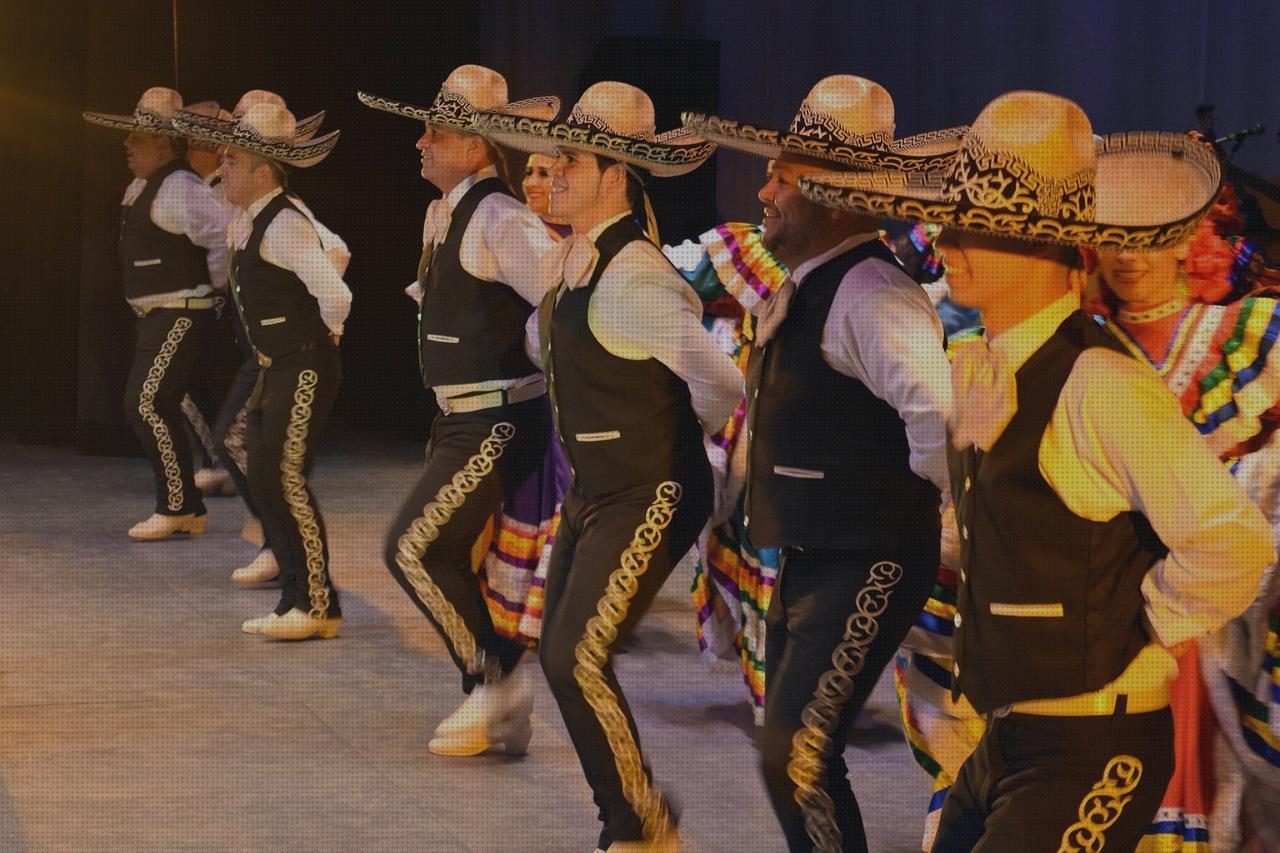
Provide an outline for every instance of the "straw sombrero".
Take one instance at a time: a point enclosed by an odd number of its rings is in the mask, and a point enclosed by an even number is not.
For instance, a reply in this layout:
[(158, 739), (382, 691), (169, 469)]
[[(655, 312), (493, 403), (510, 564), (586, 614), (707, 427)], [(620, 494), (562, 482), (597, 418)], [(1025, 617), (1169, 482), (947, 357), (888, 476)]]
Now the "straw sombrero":
[(175, 129), (172, 121), (174, 116), (183, 106), (182, 96), (175, 90), (164, 87), (152, 87), (143, 93), (131, 115), (120, 115), (91, 111), (82, 112), (83, 119), (91, 123), (130, 133), (134, 132), (178, 137), (183, 135)]
[[(232, 117), (242, 116), (249, 108), (259, 103), (271, 103), (283, 108), (287, 108), (285, 100), (279, 95), (271, 91), (259, 89), (254, 89), (246, 92), (242, 95), (232, 113)], [(326, 113), (322, 110), (312, 115), (301, 119), (295, 119), (295, 132), (297, 140), (307, 140), (312, 138), (322, 123)]]
[(1164, 248), (1186, 241), (1212, 205), (1220, 187), (1221, 166), (1212, 151), (1183, 134), (1148, 131), (1119, 133), (1097, 138), (1084, 111), (1072, 101), (1048, 93), (1023, 91), (1004, 94), (985, 107), (944, 169), (904, 173), (891, 171), (804, 176), (798, 183), (805, 195), (819, 204), (880, 217), (925, 222), (998, 236), (1054, 243), (1120, 249)]
[(683, 114), (684, 125), (720, 146), (771, 159), (787, 154), (832, 161), (842, 165), (868, 170), (887, 169), (906, 171), (936, 169), (955, 151), (966, 129), (961, 127), (935, 131), (895, 140), (894, 102), (886, 89), (873, 81), (850, 75), (834, 75), (819, 81), (802, 102), (787, 131), (761, 128), (731, 120), (689, 112)]
[(553, 155), (562, 147), (588, 151), (643, 168), (655, 177), (670, 177), (693, 171), (711, 155), (716, 146), (683, 127), (660, 134), (655, 133), (655, 115), (652, 100), (642, 90), (625, 83), (607, 81), (594, 84), (585, 91), (566, 119), (559, 121), (529, 119), (482, 111), (475, 116), (476, 131), (496, 142), (521, 151)]
[(294, 117), (288, 110), (274, 103), (258, 103), (248, 108), (243, 115), (229, 122), (189, 113), (179, 113), (173, 120), (175, 127), (183, 134), (201, 141), (240, 148), (287, 165), (305, 168), (315, 165), (325, 158), (336, 146), (340, 131), (332, 131), (318, 138), (303, 140), (298, 137)]
[(507, 80), (499, 73), (486, 67), (477, 65), (464, 65), (455, 69), (442, 84), (431, 105), (427, 107), (399, 101), (361, 91), (357, 93), (358, 99), (366, 106), (410, 118), (473, 133), (472, 118), (477, 111), (485, 111), (523, 117), (547, 119), (553, 118), (559, 109), (559, 99), (553, 96), (536, 97), (509, 103)]

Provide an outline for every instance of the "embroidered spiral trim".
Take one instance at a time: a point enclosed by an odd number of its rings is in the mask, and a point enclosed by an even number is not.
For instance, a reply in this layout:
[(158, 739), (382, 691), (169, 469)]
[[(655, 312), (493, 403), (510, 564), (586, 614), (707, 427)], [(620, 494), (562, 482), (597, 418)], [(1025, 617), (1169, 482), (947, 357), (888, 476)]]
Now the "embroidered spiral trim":
[(1057, 853), (1096, 853), (1105, 847), (1105, 831), (1117, 822), (1140, 782), (1143, 771), (1143, 764), (1138, 758), (1128, 755), (1118, 755), (1109, 760), (1100, 779), (1081, 802), (1078, 812), (1079, 820), (1067, 828), (1062, 837)]
[(216, 460), (215, 445), (211, 431), (201, 412), (189, 394), (185, 394), (180, 405), (182, 410), (211, 460)]
[(637, 528), (631, 542), (620, 557), (620, 567), (609, 575), (604, 595), (597, 604), (596, 614), (588, 620), (584, 637), (575, 647), (574, 678), (594, 712), (607, 738), (621, 782), (624, 795), (641, 822), (645, 840), (654, 841), (674, 834), (675, 826), (669, 809), (660, 792), (652, 785), (627, 719), (603, 674), (613, 644), (639, 586), (639, 579), (647, 571), (651, 556), (660, 544), (663, 531), (670, 525), (683, 488), (672, 480), (658, 484), (654, 500), (647, 509), (644, 522)]
[(306, 443), (318, 379), (317, 371), (307, 369), (299, 373), (280, 465), (285, 500), (298, 527), (304, 550), (307, 573), (308, 592), (311, 606), (309, 616), (314, 619), (327, 619), (330, 602), (321, 532), (308, 496), (303, 472)]
[(879, 630), (878, 619), (887, 609), (892, 591), (903, 575), (903, 566), (883, 560), (871, 566), (867, 584), (856, 594), (854, 611), (848, 618), (843, 638), (832, 654), (833, 667), (820, 677), (812, 699), (801, 712), (802, 726), (793, 737), (787, 772), (796, 789), (794, 796), (803, 811), (806, 830), (819, 853), (840, 853), (842, 836), (836, 822), (834, 801), (822, 786), (827, 760), (833, 748), (832, 737), (843, 709), (853, 692), (855, 678), (863, 669), (867, 653)]
[(425, 570), (422, 559), (426, 551), (439, 537), (441, 530), (464, 503), (467, 497), (492, 470), (516, 432), (514, 425), (508, 422), (501, 422), (494, 425), (478, 451), (437, 493), (398, 541), (397, 565), (409, 581), (419, 599), (428, 609), (453, 647), (454, 652), (465, 664), (469, 675), (482, 675), (486, 684), (501, 678), (500, 660), (487, 658), (485, 650), (478, 648), (475, 638), (452, 604)]
[(179, 512), (184, 506), (183, 482), (181, 471), (168, 427), (155, 410), (154, 399), (171, 361), (192, 323), (188, 317), (179, 317), (169, 332), (154, 360), (142, 385), (139, 397), (138, 411), (143, 420), (151, 428), (162, 464), (167, 488), (167, 507), (172, 512)]
[(247, 418), (249, 407), (248, 401), (245, 402), (229, 427), (223, 441), (229, 456), (243, 474), (247, 475), (247, 452), (246, 448)]

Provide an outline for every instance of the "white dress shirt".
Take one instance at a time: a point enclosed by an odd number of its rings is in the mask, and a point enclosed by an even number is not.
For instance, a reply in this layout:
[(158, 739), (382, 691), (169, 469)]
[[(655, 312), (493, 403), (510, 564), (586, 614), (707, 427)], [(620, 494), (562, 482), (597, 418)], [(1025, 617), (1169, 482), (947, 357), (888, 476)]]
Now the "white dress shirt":
[[(151, 206), (150, 216), (153, 224), (171, 234), (183, 234), (194, 244), (207, 250), (207, 268), (210, 283), (166, 293), (146, 296), (128, 300), (137, 309), (143, 311), (154, 305), (178, 299), (209, 295), (214, 288), (222, 289), (226, 287), (229, 254), (225, 236), (231, 212), (216, 200), (210, 188), (198, 174), (184, 169), (167, 175), (158, 189)], [(128, 185), (121, 204), (130, 207), (146, 187), (146, 179), (136, 178)]]
[[(1044, 478), (1072, 512), (1091, 521), (1105, 522), (1124, 512), (1136, 511), (1144, 514), (1170, 553), (1150, 570), (1142, 583), (1146, 617), (1160, 643), (1167, 647), (1211, 633), (1245, 610), (1255, 597), (1264, 568), (1275, 559), (1275, 542), (1267, 521), (1182, 412), (1177, 400), (1151, 368), (1124, 354), (1093, 347), (1080, 354), (1064, 386), (1039, 448), (1039, 467)], [(1079, 306), (1078, 296), (1069, 292), (1023, 322), (993, 338), (991, 348), (1002, 356), (1008, 369), (1016, 372), (1054, 333), (1060, 324)], [(1139, 659), (1129, 669), (1156, 665)]]
[[(840, 283), (823, 329), (821, 351), (827, 366), (862, 383), (873, 394), (894, 408), (904, 423), (910, 451), (909, 463), (913, 472), (935, 484), (945, 494), (948, 490), (946, 422), (952, 409), (951, 372), (944, 346), (944, 333), (934, 305), (925, 290), (896, 265), (872, 257), (852, 267)], [(870, 240), (878, 239), (877, 233), (855, 235), (826, 252), (802, 262), (790, 273), (799, 290), (808, 275), (824, 264)]]
[[(341, 336), (352, 302), (351, 292), (341, 277), (339, 266), (322, 244), (313, 216), (286, 208), (275, 217), (268, 227), (260, 245), (260, 255), (265, 261), (294, 273), (317, 301), (322, 318), (333, 334)], [(253, 230), (253, 220), (282, 190), (278, 187), (256, 200), (233, 221), (226, 234), (227, 243), (236, 250), (243, 250)], [(340, 239), (331, 247), (344, 270), (350, 256)], [(296, 198), (290, 197), (290, 202), (304, 208)]]
[[(554, 283), (553, 266), (557, 253), (558, 243), (539, 216), (514, 197), (504, 193), (491, 193), (480, 202), (466, 226), (459, 249), (460, 262), (464, 270), (475, 278), (510, 287), (532, 306), (537, 307), (549, 286)], [(514, 379), (498, 379), (466, 384), (438, 386), (433, 389), (442, 408), (449, 397), (519, 387), (540, 380), (540, 372)], [(490, 166), (470, 175), (446, 194), (442, 200), (451, 212), (472, 187), (481, 180), (498, 177), (496, 169)], [(436, 246), (444, 240), (448, 231), (433, 236), (429, 221), (424, 221), (424, 250), (428, 240), (434, 237)], [(420, 284), (415, 279), (405, 291), (417, 301), (421, 302)]]
[[(632, 360), (657, 359), (688, 385), (694, 410), (707, 434), (714, 434), (726, 424), (744, 395), (742, 374), (702, 325), (702, 302), (657, 247), (646, 241), (632, 242), (614, 257), (601, 277), (588, 305), (588, 328), (605, 349), (617, 357)], [(526, 351), (536, 364), (541, 364), (537, 311), (526, 324)], [(593, 243), (606, 229), (630, 214), (625, 212), (598, 225), (584, 236)], [(574, 286), (586, 285), (589, 274)]]

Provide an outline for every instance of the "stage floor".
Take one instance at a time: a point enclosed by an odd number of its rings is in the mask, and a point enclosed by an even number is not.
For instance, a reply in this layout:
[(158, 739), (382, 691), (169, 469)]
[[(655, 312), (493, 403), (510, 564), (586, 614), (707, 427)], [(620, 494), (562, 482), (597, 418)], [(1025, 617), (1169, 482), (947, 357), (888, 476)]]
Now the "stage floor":
[[(143, 459), (83, 457), (70, 450), (22, 447), (0, 436), (0, 816), (0, 851), (65, 851), (591, 851), (598, 831), (590, 795), (549, 692), (538, 675), (533, 740), (527, 758), (454, 759), (431, 756), (424, 745), (435, 724), (462, 700), (457, 676), (437, 636), (381, 566), (383, 530), (416, 475), (422, 448), (384, 441), (344, 442), (325, 453), (312, 480), (329, 529), (333, 573), (342, 592), (345, 621), (340, 639), (291, 644), (240, 634), (239, 623), (274, 606), (276, 590), (237, 590), (227, 580), (232, 569), (251, 560), (256, 550), (238, 537), (245, 513), (238, 498), (212, 499), (208, 532), (192, 541), (132, 543), (124, 531), (151, 511), (150, 475)], [(783, 846), (759, 778), (746, 690), (732, 664), (710, 668), (697, 653), (688, 573), (674, 574), (617, 666), (659, 784), (681, 804), (682, 832), (688, 851), (777, 851)], [(846, 751), (873, 851), (916, 851), (929, 789), (899, 732), (891, 678), (885, 673)]]

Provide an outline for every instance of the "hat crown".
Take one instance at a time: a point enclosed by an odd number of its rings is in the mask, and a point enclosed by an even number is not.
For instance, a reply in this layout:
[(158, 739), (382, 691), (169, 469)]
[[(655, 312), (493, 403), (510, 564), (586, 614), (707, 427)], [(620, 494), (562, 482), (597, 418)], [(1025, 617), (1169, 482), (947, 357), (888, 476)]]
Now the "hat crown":
[(273, 104), (282, 108), (286, 108), (286, 103), (282, 96), (267, 90), (256, 89), (247, 91), (242, 95), (233, 111), (233, 115), (238, 118), (243, 115), (253, 106), (259, 104)]
[(802, 102), (788, 130), (798, 136), (821, 139), (862, 147), (891, 147), (895, 126), (893, 101), (887, 90), (873, 81), (850, 75), (832, 75), (816, 83)]
[(232, 116), (221, 108), (220, 104), (217, 101), (209, 100), (187, 105), (183, 107), (183, 111), (189, 113), (197, 115), (225, 120)]
[(598, 129), (605, 132), (638, 139), (651, 140), (655, 138), (656, 124), (654, 107), (651, 99), (643, 90), (631, 85), (614, 81), (605, 81), (594, 84), (585, 91), (573, 108), (568, 118), (567, 123)]
[(240, 117), (234, 131), (236, 137), (267, 143), (293, 145), (296, 134), (296, 123), (293, 114), (282, 106), (271, 103), (260, 103), (252, 106)]
[(181, 95), (175, 90), (165, 87), (152, 87), (143, 93), (136, 105), (133, 115), (134, 122), (142, 127), (150, 127), (166, 125), (183, 104)]
[(943, 183), (943, 198), (954, 200), (966, 199), (976, 206), (1022, 215), (1030, 213), (1067, 220), (1093, 221), (1095, 217), (1095, 143), (1091, 124), (1083, 109), (1069, 99), (1043, 92), (1020, 91), (1004, 94), (990, 103), (972, 124)]
[(508, 100), (508, 85), (503, 75), (487, 67), (469, 64), (460, 66), (452, 71), (440, 88), (432, 107), (433, 111), (452, 118), (464, 118), (477, 111), (502, 107)]

